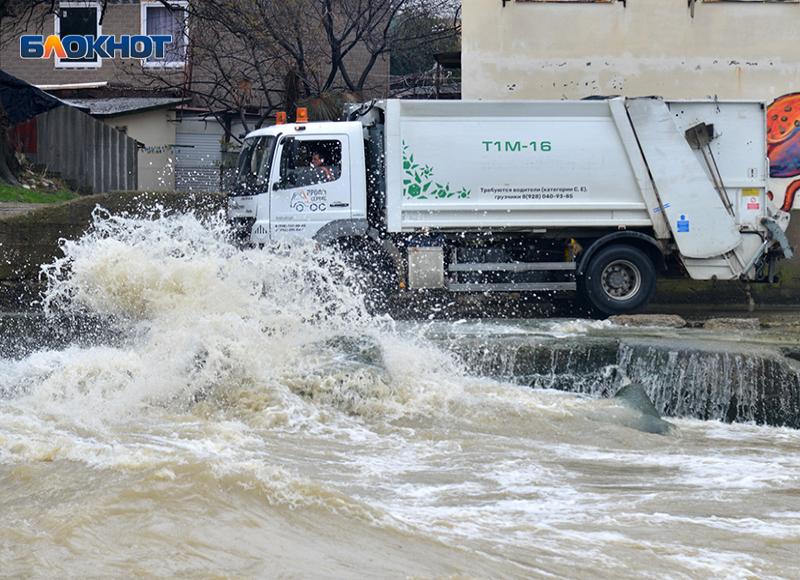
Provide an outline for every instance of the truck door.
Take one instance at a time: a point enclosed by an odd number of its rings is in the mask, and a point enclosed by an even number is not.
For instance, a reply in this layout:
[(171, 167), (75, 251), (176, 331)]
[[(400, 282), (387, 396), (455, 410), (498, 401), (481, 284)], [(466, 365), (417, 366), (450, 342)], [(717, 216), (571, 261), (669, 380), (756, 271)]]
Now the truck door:
[(312, 238), (323, 226), (332, 221), (351, 219), (351, 179), (349, 162), (349, 142), (346, 135), (325, 136), (311, 135), (286, 137), (280, 142), (279, 162), (273, 170), (273, 189), (270, 197), (271, 233), (273, 239), (292, 237)]

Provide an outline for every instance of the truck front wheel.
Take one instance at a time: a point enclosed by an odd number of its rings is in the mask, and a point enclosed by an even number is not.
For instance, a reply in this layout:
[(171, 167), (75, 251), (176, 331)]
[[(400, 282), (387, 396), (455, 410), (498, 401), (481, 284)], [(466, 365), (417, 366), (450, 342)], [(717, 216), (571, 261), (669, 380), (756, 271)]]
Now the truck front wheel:
[(585, 270), (581, 286), (584, 295), (593, 307), (605, 315), (610, 315), (634, 312), (643, 308), (647, 305), (655, 292), (656, 282), (655, 266), (646, 253), (632, 246), (624, 245), (612, 245), (601, 249), (590, 258), (590, 262)]
[(356, 275), (353, 279), (355, 290), (363, 296), (366, 309), (370, 314), (379, 315), (389, 312), (391, 308), (392, 297), (397, 286), (396, 275), (392, 261), (378, 246), (358, 240), (343, 239), (336, 244), (346, 264), (353, 270)]

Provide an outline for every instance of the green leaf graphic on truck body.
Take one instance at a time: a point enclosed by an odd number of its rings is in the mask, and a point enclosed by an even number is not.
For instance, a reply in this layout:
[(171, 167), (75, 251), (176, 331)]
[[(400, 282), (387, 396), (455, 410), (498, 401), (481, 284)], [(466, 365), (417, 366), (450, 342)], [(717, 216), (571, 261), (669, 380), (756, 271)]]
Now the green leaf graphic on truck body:
[(431, 166), (416, 162), (414, 156), (409, 147), (404, 141), (402, 147), (402, 158), (404, 174), (404, 193), (405, 197), (416, 200), (439, 199), (448, 199), (456, 197), (460, 199), (468, 199), (471, 195), (471, 190), (464, 187), (457, 191), (452, 189), (449, 183), (444, 184), (436, 182), (434, 178), (434, 170)]

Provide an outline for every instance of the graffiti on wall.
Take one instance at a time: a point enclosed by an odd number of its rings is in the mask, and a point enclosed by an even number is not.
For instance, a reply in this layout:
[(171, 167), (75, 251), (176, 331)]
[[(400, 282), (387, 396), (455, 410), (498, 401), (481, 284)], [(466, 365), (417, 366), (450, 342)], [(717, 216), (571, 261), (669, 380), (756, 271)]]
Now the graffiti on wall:
[[(768, 154), (770, 161), (770, 174), (772, 178), (787, 179), (800, 178), (800, 92), (782, 96), (775, 100), (768, 108)], [(795, 198), (800, 190), (800, 179), (796, 179), (788, 184), (781, 209), (788, 211), (793, 209)]]

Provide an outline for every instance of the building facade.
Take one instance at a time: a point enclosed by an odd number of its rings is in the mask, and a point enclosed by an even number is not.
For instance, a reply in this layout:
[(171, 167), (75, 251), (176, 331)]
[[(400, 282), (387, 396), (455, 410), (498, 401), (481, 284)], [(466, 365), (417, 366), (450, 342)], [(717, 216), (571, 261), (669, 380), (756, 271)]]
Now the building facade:
[(670, 99), (760, 100), (769, 103), (769, 152), (777, 202), (790, 209), (800, 188), (800, 50), (798, 46), (800, 23), (800, 0), (465, 0), (463, 4), (463, 93), (465, 99), (579, 99), (595, 95), (660, 96)]
[(168, 85), (178, 86), (188, 81), (189, 67), (187, 57), (188, 36), (185, 32), (187, 21), (187, 1), (175, 0), (172, 11), (160, 3), (147, 0), (110, 0), (104, 14), (102, 1), (86, 0), (67, 0), (59, 2), (54, 15), (43, 10), (32, 19), (27, 33), (47, 35), (109, 35), (168, 34), (176, 38), (161, 61), (115, 58), (111, 59), (91, 58), (64, 59), (57, 56), (45, 59), (21, 59), (20, 44), (16, 37), (21, 32), (17, 27), (11, 32), (4, 28), (3, 35), (14, 35), (2, 39), (0, 54), (0, 68), (12, 75), (37, 86), (120, 131), (138, 143), (138, 189), (143, 190), (174, 190), (176, 186), (175, 150), (178, 145), (176, 129), (181, 117), (180, 109), (188, 102), (180, 90), (168, 90), (153, 81), (155, 76), (162, 77)]
[[(40, 11), (27, 23), (27, 30), (20, 30), (19, 23), (5, 23), (0, 32), (0, 69), (75, 105), (139, 142), (139, 190), (217, 191), (222, 187), (229, 158), (235, 151), (238, 138), (268, 114), (272, 106), (257, 87), (260, 73), (247, 66), (248, 61), (233, 53), (241, 47), (223, 26), (210, 30), (208, 21), (193, 23), (190, 0), (170, 0), (171, 9), (158, 0), (55, 0), (55, 11), (50, 11), (51, 2), (42, 2)], [(66, 58), (22, 59), (20, 33), (67, 36), (171, 35), (174, 39), (163, 58)], [(388, 85), (388, 59), (380, 59), (370, 76), (368, 96), (383, 96)], [(367, 52), (356, 48), (348, 57), (349, 62), (367, 62)], [(274, 70), (274, 76), (282, 81), (287, 71)], [(270, 95), (273, 102), (280, 102), (280, 95)]]
[(177, 40), (168, 48), (166, 57), (158, 61), (154, 59), (141, 60), (116, 58), (112, 59), (89, 58), (75, 59), (50, 58), (44, 59), (24, 59), (20, 58), (19, 27), (4, 27), (0, 60), (0, 67), (9, 74), (35, 85), (69, 85), (105, 82), (140, 87), (152, 86), (151, 80), (141, 73), (142, 69), (159, 71), (159, 75), (172, 77), (177, 81), (187, 77), (189, 70), (187, 66), (187, 1), (173, 0), (174, 10), (170, 10), (159, 2), (152, 0), (109, 0), (103, 14), (104, 0), (63, 0), (54, 4), (58, 7), (53, 15), (45, 6), (31, 18), (27, 33), (65, 36), (70, 34), (99, 36), (108, 35), (170, 34)]

